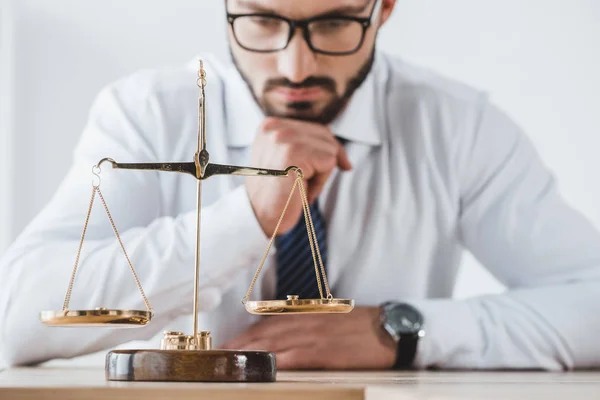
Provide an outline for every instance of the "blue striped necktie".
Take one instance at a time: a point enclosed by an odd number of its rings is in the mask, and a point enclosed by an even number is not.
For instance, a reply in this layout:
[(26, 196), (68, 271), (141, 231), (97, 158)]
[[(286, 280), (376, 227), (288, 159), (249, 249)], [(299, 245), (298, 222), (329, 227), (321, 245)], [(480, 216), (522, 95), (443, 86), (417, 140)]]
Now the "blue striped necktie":
[[(308, 238), (308, 234), (303, 212), (298, 222), (292, 230), (276, 238), (275, 243), (277, 250), (277, 280), (276, 299), (286, 299), (286, 295), (297, 295), (302, 299), (317, 299), (321, 298), (318, 287), (313, 258)], [(316, 200), (310, 207), (310, 212), (312, 217), (316, 235), (324, 266), (327, 266), (327, 256), (326, 227), (324, 219), (318, 209), (318, 204)]]

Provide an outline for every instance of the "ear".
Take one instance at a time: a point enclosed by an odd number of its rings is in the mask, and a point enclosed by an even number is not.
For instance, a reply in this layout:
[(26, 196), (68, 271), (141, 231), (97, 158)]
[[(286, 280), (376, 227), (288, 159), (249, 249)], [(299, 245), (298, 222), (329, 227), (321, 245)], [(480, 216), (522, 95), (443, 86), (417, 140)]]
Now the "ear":
[(396, 0), (382, 0), (381, 9), (381, 17), (380, 24), (379, 22), (380, 27), (386, 22), (391, 15), (396, 3)]

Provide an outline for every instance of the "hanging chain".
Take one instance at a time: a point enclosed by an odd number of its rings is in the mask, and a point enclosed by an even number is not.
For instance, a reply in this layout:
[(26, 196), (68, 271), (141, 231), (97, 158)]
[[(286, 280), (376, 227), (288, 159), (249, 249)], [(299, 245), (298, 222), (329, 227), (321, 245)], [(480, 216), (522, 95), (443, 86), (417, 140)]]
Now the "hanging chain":
[(136, 272), (130, 259), (126, 251), (123, 243), (108, 208), (103, 196), (101, 192), (99, 187), (95, 188), (102, 202), (106, 212), (119, 243), (128, 263), (135, 280), (137, 286), (143, 298), (147, 311), (151, 312), (152, 309), (146, 296)]
[(96, 192), (99, 196), (118, 241), (128, 263), (135, 280), (137, 287), (143, 298), (147, 311), (152, 313), (153, 311), (146, 296), (134, 267), (127, 253), (119, 233), (100, 189), (100, 182), (99, 177), (100, 168), (95, 166), (93, 170), (98, 179), (98, 183), (93, 183), (93, 186), (91, 198), (82, 234), (73, 271), (63, 306), (63, 311), (68, 310), (70, 300), (77, 270), (83, 245), (83, 243), (86, 233), (93, 206)]
[(331, 300), (333, 297), (331, 293), (326, 275), (325, 268), (319, 248), (311, 213), (309, 210), (309, 204), (306, 190), (304, 186), (304, 183), (301, 179), (299, 183), (301, 197), (302, 197), (305, 210), (305, 218), (308, 230), (309, 240), (313, 254), (316, 276), (320, 294), (322, 299), (324, 298), (321, 286), (321, 281), (316, 259), (315, 258), (315, 249), (317, 255), (323, 281), (326, 291), (327, 299)]
[[(301, 171), (297, 171), (298, 175), (293, 185), (282, 213), (274, 230), (267, 248), (263, 256), (255, 273), (249, 288), (246, 294), (242, 299), (242, 303), (245, 304), (248, 302), (254, 287), (265, 263), (271, 248), (277, 235), (280, 225), (292, 199), (296, 186), (299, 190), (303, 207), (305, 221), (308, 233), (309, 243), (312, 253), (319, 292), (322, 300), (324, 299), (320, 276), (322, 273), (322, 278), (325, 286), (327, 298), (329, 300), (333, 299), (325, 272), (324, 266), (319, 248), (314, 226), (310, 212), (308, 199)], [(320, 265), (321, 273), (318, 270)]]
[(305, 197), (302, 195), (304, 188), (303, 182), (301, 180), (300, 185), (300, 194), (302, 202), (305, 225), (307, 229), (308, 238), (314, 265), (316, 277), (320, 298), (323, 299), (323, 292), (321, 282), (319, 275), (319, 268), (317, 263), (317, 259), (315, 250), (315, 246), (311, 232), (313, 229), (312, 225), (309, 219), (310, 209), (307, 201), (305, 201)]
[(79, 262), (84, 239), (87, 229), (93, 205), (95, 199), (95, 195), (97, 187), (94, 185), (92, 189), (92, 192), (88, 210), (86, 217), (84, 226), (79, 245), (74, 267), (69, 285), (63, 306), (63, 311), (66, 311), (68, 308), (75, 279), (76, 274)]
[(283, 211), (280, 217), (272, 235), (267, 248), (261, 260), (248, 290), (242, 301), (243, 304), (246, 304), (249, 299), (252, 292), (255, 284), (258, 278), (266, 260), (272, 246), (277, 235), (280, 225), (287, 210), (295, 190), (298, 185), (298, 181), (302, 181), (302, 176), (300, 172), (300, 176), (296, 179), (292, 188), (289, 195)]

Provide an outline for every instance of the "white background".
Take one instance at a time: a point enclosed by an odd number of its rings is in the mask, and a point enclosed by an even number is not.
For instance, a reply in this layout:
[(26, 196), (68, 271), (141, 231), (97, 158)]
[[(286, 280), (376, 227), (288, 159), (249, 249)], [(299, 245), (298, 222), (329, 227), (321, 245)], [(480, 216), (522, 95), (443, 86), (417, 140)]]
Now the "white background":
[[(186, 62), (199, 53), (213, 52), (223, 57), (227, 56), (223, 0), (15, 0), (12, 12), (7, 7), (11, 0), (0, 0), (2, 9), (0, 63), (0, 254), (48, 200), (69, 166), (72, 149), (83, 127), (91, 101), (101, 87), (111, 81), (140, 68)], [(381, 32), (379, 46), (387, 51), (489, 91), (493, 99), (525, 128), (547, 163), (557, 174), (564, 194), (571, 203), (586, 214), (596, 225), (600, 225), (600, 184), (597, 178), (600, 160), (597, 156), (600, 137), (600, 0), (399, 0), (394, 15)], [(502, 290), (471, 258), (466, 258), (456, 292), (459, 297)]]

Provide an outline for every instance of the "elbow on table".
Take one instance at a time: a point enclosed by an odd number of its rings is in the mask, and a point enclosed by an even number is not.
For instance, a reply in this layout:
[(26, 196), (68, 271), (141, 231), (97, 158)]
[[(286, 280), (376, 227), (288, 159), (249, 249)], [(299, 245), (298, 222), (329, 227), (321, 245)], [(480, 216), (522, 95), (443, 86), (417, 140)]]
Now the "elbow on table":
[(52, 350), (50, 345), (41, 340), (33, 338), (30, 332), (25, 332), (13, 321), (5, 315), (0, 315), (0, 319), (2, 327), (0, 338), (0, 368), (19, 367), (36, 365), (52, 359)]
[(59, 337), (49, 332), (50, 328), (44, 326), (39, 318), (39, 311), (33, 306), (19, 302), (11, 302), (7, 297), (0, 299), (0, 367), (14, 367), (35, 365), (55, 358), (60, 344), (56, 342)]

